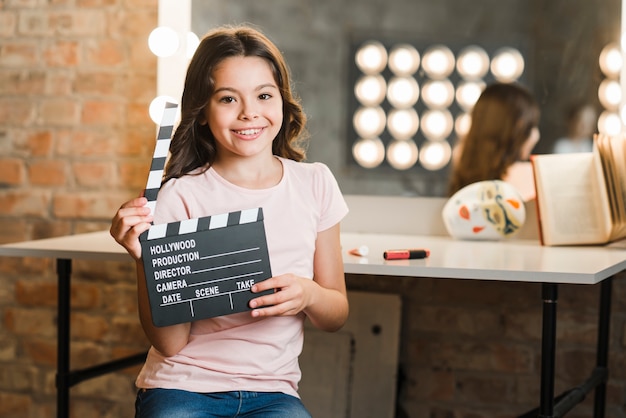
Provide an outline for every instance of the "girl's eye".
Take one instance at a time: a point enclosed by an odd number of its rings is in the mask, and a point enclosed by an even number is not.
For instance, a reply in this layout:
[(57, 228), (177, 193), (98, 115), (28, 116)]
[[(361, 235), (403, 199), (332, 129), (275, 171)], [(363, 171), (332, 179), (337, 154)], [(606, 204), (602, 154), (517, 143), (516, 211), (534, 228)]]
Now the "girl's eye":
[(234, 102), (235, 99), (233, 97), (229, 96), (221, 97), (219, 101), (225, 103), (230, 103)]
[(261, 95), (260, 93), (259, 99), (264, 100), (268, 100), (273, 97), (272, 96), (272, 95), (268, 93), (262, 93)]

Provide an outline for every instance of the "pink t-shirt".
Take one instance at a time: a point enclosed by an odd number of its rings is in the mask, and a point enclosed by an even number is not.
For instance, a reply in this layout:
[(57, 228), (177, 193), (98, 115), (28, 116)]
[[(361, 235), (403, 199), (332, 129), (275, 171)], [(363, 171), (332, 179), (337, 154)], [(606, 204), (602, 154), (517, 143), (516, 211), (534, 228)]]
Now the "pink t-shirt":
[[(272, 273), (274, 276), (289, 273), (313, 279), (313, 262), (317, 233), (336, 225), (347, 214), (348, 209), (334, 177), (326, 165), (319, 163), (302, 163), (280, 158), (283, 168), (283, 177), (277, 185), (267, 189), (246, 189), (228, 182), (211, 169), (200, 175), (189, 175), (167, 182), (159, 192), (155, 213), (155, 224), (219, 214), (262, 206)], [(285, 393), (295, 396), (301, 375), (298, 360), (303, 344), (303, 327), (304, 315), (253, 319), (247, 312), (192, 322), (189, 342), (177, 355), (165, 357), (152, 347), (136, 382), (139, 388), (172, 388), (204, 393), (241, 390)]]

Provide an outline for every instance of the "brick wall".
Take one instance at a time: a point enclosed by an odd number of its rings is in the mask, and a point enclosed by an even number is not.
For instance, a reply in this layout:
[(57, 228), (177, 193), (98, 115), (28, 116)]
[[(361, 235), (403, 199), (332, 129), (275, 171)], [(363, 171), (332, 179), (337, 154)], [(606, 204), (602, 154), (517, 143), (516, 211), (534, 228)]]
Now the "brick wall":
[[(157, 23), (157, 0), (2, 0), (0, 4), (0, 242), (4, 243), (107, 229), (112, 215), (124, 200), (139, 193), (145, 183), (156, 129), (146, 113), (149, 103), (156, 93), (156, 60), (147, 47), (147, 36)], [(0, 258), (0, 417), (55, 417), (56, 311), (56, 280), (54, 264), (51, 260)], [(71, 334), (73, 342), (71, 356), (71, 367), (84, 367), (144, 350), (148, 345), (137, 320), (133, 266), (125, 263), (77, 263), (73, 273)], [(131, 417), (135, 390), (133, 384), (137, 367), (83, 383), (73, 388), (71, 396), (72, 417)]]
[[(145, 110), (156, 91), (156, 61), (146, 47), (146, 38), (157, 21), (157, 0), (0, 0), (0, 242), (4, 243), (108, 229), (109, 220), (121, 202), (143, 189), (156, 131)], [(392, 278), (351, 277), (347, 278), (351, 289), (403, 294), (403, 311), (399, 415), (417, 418), (510, 418), (536, 406), (539, 391), (540, 287), (534, 284)], [(56, 310), (56, 267), (51, 260), (0, 257), (0, 417), (46, 418), (55, 416)], [(147, 349), (136, 315), (133, 263), (77, 262), (73, 265), (71, 367), (83, 367)], [(560, 294), (557, 363), (557, 391), (580, 382), (593, 365), (598, 288), (589, 286), (562, 286)], [(71, 390), (72, 417), (114, 418), (133, 417), (134, 383), (137, 367), (82, 383)], [(625, 355), (626, 289), (622, 280), (615, 281), (607, 417), (625, 417), (626, 361)], [(567, 417), (591, 417), (592, 396)]]

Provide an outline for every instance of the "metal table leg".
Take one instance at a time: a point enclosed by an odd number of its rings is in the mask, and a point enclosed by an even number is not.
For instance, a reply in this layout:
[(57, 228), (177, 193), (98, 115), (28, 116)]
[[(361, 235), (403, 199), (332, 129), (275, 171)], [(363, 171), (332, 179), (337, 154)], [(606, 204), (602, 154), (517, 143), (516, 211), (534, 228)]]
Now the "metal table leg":
[(555, 368), (556, 328), (557, 303), (558, 295), (558, 285), (554, 283), (542, 283), (543, 314), (542, 346), (541, 373), (540, 401), (539, 414), (539, 418), (550, 418), (554, 417), (554, 390)]
[(57, 396), (57, 417), (62, 418), (67, 418), (69, 414), (70, 365), (69, 362), (70, 357), (69, 353), (70, 349), (70, 295), (71, 259), (57, 259), (58, 290), (57, 323), (58, 334), (57, 335), (57, 372), (56, 376)]

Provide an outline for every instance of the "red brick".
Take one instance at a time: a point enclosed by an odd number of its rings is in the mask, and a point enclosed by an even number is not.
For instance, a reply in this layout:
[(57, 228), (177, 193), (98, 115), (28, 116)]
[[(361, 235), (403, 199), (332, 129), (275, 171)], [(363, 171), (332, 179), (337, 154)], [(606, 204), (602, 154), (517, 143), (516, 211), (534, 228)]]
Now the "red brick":
[(120, 162), (120, 185), (131, 188), (134, 188), (138, 190), (144, 188), (148, 177), (150, 166), (150, 161), (146, 157), (145, 161), (135, 162)]
[(74, 100), (70, 100), (62, 98), (52, 98), (41, 102), (40, 107), (40, 121), (42, 125), (59, 126), (74, 126), (78, 122), (79, 110), (79, 104)]
[(42, 94), (45, 89), (45, 85), (46, 75), (44, 71), (36, 71), (2, 70), (0, 73), (0, 93), (4, 95), (23, 95)]
[(36, 364), (50, 366), (56, 366), (57, 360), (57, 346), (56, 339), (41, 339), (38, 338), (34, 339), (26, 339), (22, 344), (25, 355)]
[(32, 102), (22, 99), (13, 98), (9, 99), (5, 98), (0, 100), (0, 125), (5, 127), (12, 126), (29, 126), (34, 123), (35, 113), (35, 107)]
[(84, 104), (81, 119), (81, 123), (88, 125), (94, 125), (119, 126), (123, 121), (124, 108), (119, 102), (99, 100), (95, 100), (91, 101), (86, 101)]
[(45, 192), (35, 192), (27, 190), (11, 191), (0, 191), (0, 215), (11, 215), (34, 216), (45, 216), (48, 212), (48, 204), (50, 199)]
[(28, 395), (12, 393), (0, 393), (0, 416), (4, 417), (19, 418), (31, 418), (32, 400)]
[(79, 47), (78, 42), (72, 41), (67, 41), (59, 40), (46, 47), (43, 52), (44, 53), (45, 65), (53, 67), (73, 67), (78, 65), (79, 57), (79, 53), (78, 51)]
[(3, 40), (3, 42), (0, 46), (0, 60), (4, 67), (32, 67), (38, 64), (39, 57), (37, 43), (36, 41), (11, 41)]
[(63, 218), (97, 218), (110, 220), (120, 206), (120, 201), (113, 197), (93, 192), (88, 193), (83, 192), (79, 193), (60, 193), (55, 196), (53, 200), (53, 213), (56, 217)]
[(66, 163), (62, 161), (46, 160), (41, 160), (39, 161), (33, 161), (28, 168), (28, 174), (32, 185), (47, 186), (58, 186), (67, 185), (68, 181), (66, 173)]
[(90, 341), (104, 341), (108, 335), (109, 328), (110, 328), (108, 319), (100, 316), (91, 315), (79, 312), (74, 312), (71, 317), (71, 326), (73, 338), (89, 340)]
[(17, 335), (28, 336), (39, 336), (52, 337), (56, 335), (55, 317), (50, 310), (38, 309), (12, 308), (7, 308), (4, 312), (4, 323), (7, 329)]
[(77, 184), (81, 186), (101, 188), (109, 186), (114, 183), (113, 175), (114, 171), (113, 162), (85, 162), (73, 163), (72, 168), (73, 174)]
[(0, 37), (7, 38), (15, 35), (16, 29), (17, 23), (16, 25), (17, 20), (15, 12), (7, 10), (0, 10)]
[(66, 130), (57, 132), (57, 146), (55, 150), (59, 155), (70, 157), (109, 157), (115, 155), (118, 145), (115, 134), (107, 129), (106, 131), (100, 130), (93, 131), (83, 130)]
[(35, 281), (26, 279), (20, 279), (15, 284), (15, 300), (23, 306), (38, 307), (55, 307), (57, 303), (57, 285), (56, 281), (47, 281), (39, 280)]
[(44, 156), (49, 155), (52, 149), (52, 133), (48, 130), (44, 131), (40, 131), (28, 132), (24, 141), (23, 146), (29, 156), (35, 157), (40, 156)]
[(99, 36), (105, 35), (106, 31), (106, 21), (104, 12), (96, 10), (82, 10), (78, 8), (74, 8), (68, 11), (56, 12), (50, 14), (49, 21), (49, 26), (53, 31), (54, 34), (76, 37)]
[(111, 67), (121, 66), (126, 60), (124, 44), (122, 41), (107, 39), (88, 42), (85, 47), (85, 63), (88, 65), (98, 67), (102, 66)]
[(87, 96), (91, 95), (108, 96), (119, 95), (120, 90), (117, 86), (122, 80), (122, 76), (108, 72), (78, 72), (76, 78), (74, 89), (75, 93), (78, 94)]
[(14, 186), (19, 185), (24, 183), (25, 179), (25, 172), (24, 161), (20, 159), (12, 158), (0, 158), (0, 185), (10, 186)]

